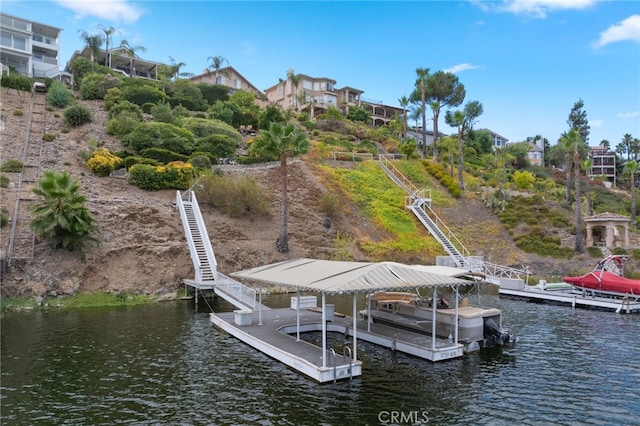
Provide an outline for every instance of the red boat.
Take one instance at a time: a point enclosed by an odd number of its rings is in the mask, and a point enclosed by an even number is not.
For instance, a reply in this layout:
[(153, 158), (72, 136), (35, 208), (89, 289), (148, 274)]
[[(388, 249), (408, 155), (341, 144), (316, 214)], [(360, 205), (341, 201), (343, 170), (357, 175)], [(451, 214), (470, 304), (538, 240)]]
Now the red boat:
[(634, 280), (623, 277), (624, 266), (629, 257), (625, 255), (609, 255), (600, 261), (591, 272), (582, 276), (570, 277), (563, 277), (563, 281), (571, 284), (576, 287), (592, 290), (605, 293), (615, 293), (625, 295), (640, 295), (640, 280)]

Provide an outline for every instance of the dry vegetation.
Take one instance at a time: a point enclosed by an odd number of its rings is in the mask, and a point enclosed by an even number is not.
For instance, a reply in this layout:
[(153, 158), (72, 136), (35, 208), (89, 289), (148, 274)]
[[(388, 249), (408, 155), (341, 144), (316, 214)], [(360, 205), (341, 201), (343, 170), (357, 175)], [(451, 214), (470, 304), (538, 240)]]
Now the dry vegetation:
[[(101, 178), (89, 173), (79, 153), (88, 150), (91, 140), (114, 151), (121, 149), (118, 139), (105, 133), (106, 114), (100, 101), (83, 101), (93, 112), (93, 122), (65, 133), (60, 110), (47, 111), (45, 133), (55, 135), (55, 139), (43, 143), (43, 169), (67, 170), (82, 183), (82, 192), (89, 200), (87, 205), (98, 220), (101, 230), (100, 245), (89, 251), (84, 263), (76, 253), (50, 249), (45, 243), (37, 242), (33, 261), (13, 266), (2, 274), (1, 295), (36, 297), (98, 291), (147, 293), (171, 293), (180, 287), (181, 279), (194, 277), (193, 270), (178, 213), (173, 207), (175, 191), (148, 192), (128, 184), (125, 179), (116, 177)], [(271, 166), (220, 166), (228, 176), (252, 175), (264, 189), (270, 214), (231, 217), (207, 206), (201, 206), (220, 270), (225, 273), (292, 258), (307, 257), (369, 260), (359, 246), (364, 241), (380, 242), (389, 238), (389, 233), (373, 223), (352, 203), (343, 197), (338, 187), (311, 163), (297, 161), (290, 168), (290, 253), (280, 254), (274, 248), (280, 225), (278, 194), (280, 179), (279, 170)], [(439, 214), (472, 252), (496, 263), (515, 266), (530, 265), (534, 271), (546, 274), (562, 274), (563, 264), (519, 252), (498, 220), (483, 205), (476, 194), (466, 194), (450, 206), (436, 208)], [(1, 98), (2, 129), (0, 159), (20, 158), (25, 138), (30, 94), (2, 87)], [(11, 183), (0, 191), (2, 207), (12, 212), (15, 200), (16, 173), (7, 173)], [(327, 194), (339, 200), (340, 210), (328, 226), (323, 213), (327, 208)], [(414, 256), (397, 260), (408, 262), (433, 262), (433, 258)], [(11, 226), (4, 226), (0, 232), (2, 247), (6, 247)], [(339, 165), (349, 167), (349, 163)]]

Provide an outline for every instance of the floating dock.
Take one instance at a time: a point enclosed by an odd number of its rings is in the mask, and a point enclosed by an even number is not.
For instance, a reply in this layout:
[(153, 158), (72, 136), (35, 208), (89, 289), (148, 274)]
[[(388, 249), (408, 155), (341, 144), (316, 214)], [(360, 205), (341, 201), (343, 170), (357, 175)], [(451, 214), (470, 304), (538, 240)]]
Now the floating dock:
[(542, 286), (538, 285), (532, 286), (500, 286), (499, 291), (499, 296), (516, 299), (522, 299), (536, 303), (548, 303), (588, 309), (594, 309), (629, 314), (640, 313), (640, 295), (621, 296), (619, 297), (601, 294), (587, 290), (577, 289), (568, 284), (558, 283), (553, 283)]
[[(345, 352), (337, 354), (330, 348), (325, 355), (321, 347), (299, 339), (300, 332), (322, 331), (322, 314), (316, 310), (301, 310), (297, 319), (297, 309), (281, 308), (262, 311), (237, 310), (233, 312), (210, 314), (210, 319), (213, 324), (242, 341), (303, 374), (321, 383), (353, 378), (362, 374), (362, 362), (356, 358), (357, 348), (353, 353), (351, 347), (345, 345)], [(463, 356), (463, 345), (422, 334), (374, 323), (370, 323), (362, 319), (356, 319), (356, 340), (362, 340), (385, 347), (391, 350), (408, 354), (434, 362)], [(327, 323), (326, 330), (354, 337), (353, 327), (354, 318), (336, 313)]]

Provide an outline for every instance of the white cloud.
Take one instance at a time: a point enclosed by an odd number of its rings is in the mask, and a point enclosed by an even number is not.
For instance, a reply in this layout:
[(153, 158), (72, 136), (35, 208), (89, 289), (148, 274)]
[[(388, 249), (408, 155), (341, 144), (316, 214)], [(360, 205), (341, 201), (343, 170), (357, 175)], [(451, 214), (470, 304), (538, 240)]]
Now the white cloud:
[(143, 13), (143, 10), (128, 3), (128, 0), (92, 1), (94, 0), (57, 0), (58, 4), (75, 12), (77, 20), (90, 16), (109, 21), (116, 22), (120, 22), (133, 23), (137, 21)]
[(443, 71), (448, 72), (455, 74), (466, 70), (481, 68), (480, 67), (476, 65), (472, 65), (468, 63), (464, 63), (456, 65), (452, 67), (445, 70)]
[(497, 4), (487, 3), (477, 1), (474, 3), (486, 11), (490, 9), (522, 15), (540, 19), (545, 18), (549, 11), (564, 10), (584, 9), (589, 7), (602, 0), (502, 0), (502, 2)]
[(629, 118), (633, 118), (638, 117), (639, 113), (640, 115), (639, 111), (632, 111), (634, 112), (623, 113), (619, 113), (618, 112), (617, 117), (625, 119)]
[(640, 15), (636, 14), (629, 17), (617, 24), (612, 25), (606, 30), (600, 33), (599, 39), (594, 43), (594, 47), (602, 47), (615, 42), (628, 40), (640, 42)]

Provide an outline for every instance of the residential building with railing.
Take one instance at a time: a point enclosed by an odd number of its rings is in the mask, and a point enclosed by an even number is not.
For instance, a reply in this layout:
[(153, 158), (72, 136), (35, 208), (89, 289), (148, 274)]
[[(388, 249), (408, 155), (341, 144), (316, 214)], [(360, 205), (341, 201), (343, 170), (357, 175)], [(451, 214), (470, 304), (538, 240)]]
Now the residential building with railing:
[(60, 76), (59, 58), (61, 29), (56, 27), (0, 12), (0, 61), (3, 69), (14, 69), (19, 73), (29, 77), (50, 78), (55, 78)]
[(592, 162), (592, 165), (589, 171), (589, 178), (599, 178), (604, 179), (615, 187), (616, 185), (616, 153), (601, 145), (596, 147), (589, 147), (589, 151), (588, 155)]
[(254, 94), (259, 105), (263, 105), (264, 94), (246, 78), (231, 66), (227, 66), (216, 71), (214, 70), (205, 69), (202, 74), (200, 74), (190, 77), (189, 80), (195, 83), (202, 83), (214, 85), (222, 85), (230, 88), (229, 94), (233, 94), (237, 90), (242, 90)]

